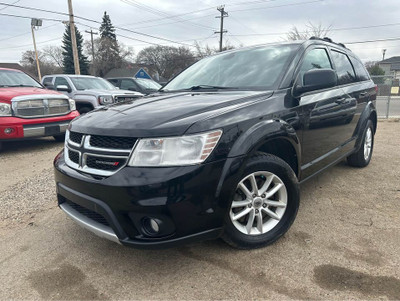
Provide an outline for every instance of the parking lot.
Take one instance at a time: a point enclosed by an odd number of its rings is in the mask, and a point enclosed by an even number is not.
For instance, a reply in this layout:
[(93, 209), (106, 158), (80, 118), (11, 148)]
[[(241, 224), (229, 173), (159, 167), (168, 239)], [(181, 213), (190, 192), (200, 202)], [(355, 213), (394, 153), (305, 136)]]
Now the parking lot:
[(49, 138), (5, 144), (0, 156), (0, 264), (0, 299), (7, 299), (188, 299), (339, 299), (400, 299), (400, 157), (400, 121), (379, 121), (374, 153), (371, 163), (367, 168), (358, 169), (347, 166), (345, 161), (310, 180), (301, 187), (301, 204), (297, 219), (287, 234), (272, 246), (250, 251), (240, 251), (233, 249), (220, 240), (193, 244), (173, 249), (148, 251), (127, 248), (99, 238), (77, 226), (57, 208), (52, 168), (52, 160), (63, 145)]

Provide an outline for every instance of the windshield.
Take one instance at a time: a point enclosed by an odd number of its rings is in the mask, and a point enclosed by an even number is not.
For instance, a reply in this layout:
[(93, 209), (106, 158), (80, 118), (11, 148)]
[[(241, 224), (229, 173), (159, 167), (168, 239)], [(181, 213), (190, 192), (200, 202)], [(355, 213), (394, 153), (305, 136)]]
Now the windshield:
[(102, 90), (114, 90), (117, 88), (109, 82), (101, 78), (91, 77), (72, 77), (69, 79), (71, 79), (76, 89), (79, 90), (97, 89)]
[(161, 88), (161, 85), (156, 82), (152, 80), (146, 79), (142, 79), (136, 78), (135, 80), (138, 85), (145, 89), (150, 90), (157, 90)]
[(23, 72), (10, 70), (0, 70), (0, 87), (33, 87), (42, 88), (42, 86), (32, 78)]
[(246, 49), (224, 53), (203, 59), (185, 70), (165, 86), (163, 90), (168, 91), (187, 89), (193, 87), (197, 87), (215, 86), (219, 88), (230, 88), (264, 90), (274, 89), (281, 74), (299, 45), (270, 45), (250, 49)]

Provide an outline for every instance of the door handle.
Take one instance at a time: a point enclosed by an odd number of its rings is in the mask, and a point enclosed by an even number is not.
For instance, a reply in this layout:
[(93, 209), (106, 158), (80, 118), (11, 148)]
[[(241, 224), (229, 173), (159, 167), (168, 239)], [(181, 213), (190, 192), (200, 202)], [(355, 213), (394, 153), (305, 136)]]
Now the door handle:
[(362, 92), (358, 95), (361, 97), (364, 97), (368, 95), (368, 92)]

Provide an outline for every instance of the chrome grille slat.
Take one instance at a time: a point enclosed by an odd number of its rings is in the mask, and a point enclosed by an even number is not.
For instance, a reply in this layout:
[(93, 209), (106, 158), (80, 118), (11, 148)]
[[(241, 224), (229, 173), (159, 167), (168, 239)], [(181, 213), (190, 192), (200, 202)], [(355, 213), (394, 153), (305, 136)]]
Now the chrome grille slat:
[(34, 118), (47, 117), (59, 115), (64, 115), (70, 113), (70, 107), (68, 98), (60, 98), (55, 95), (32, 95), (28, 96), (18, 97), (13, 98), (12, 103), (13, 110), (14, 116), (24, 118)]

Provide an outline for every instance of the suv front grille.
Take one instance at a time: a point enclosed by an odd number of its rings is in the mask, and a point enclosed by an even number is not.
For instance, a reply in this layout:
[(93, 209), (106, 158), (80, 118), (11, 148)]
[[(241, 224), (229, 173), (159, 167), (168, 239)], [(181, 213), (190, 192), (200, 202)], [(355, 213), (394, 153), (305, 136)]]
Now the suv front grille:
[(83, 134), (75, 132), (70, 132), (69, 135), (69, 139), (73, 142), (80, 145), (82, 141), (83, 135)]
[(79, 164), (79, 153), (75, 151), (69, 150), (68, 151), (69, 159), (76, 164)]
[(127, 164), (130, 154), (138, 138), (94, 135), (88, 135), (75, 132), (67, 131), (65, 147), (65, 161), (68, 166), (79, 171), (99, 176), (110, 176), (122, 168)]
[(70, 112), (70, 107), (68, 99), (60, 98), (44, 98), (42, 99), (13, 100), (13, 105), (14, 115), (18, 117), (26, 118), (43, 117), (59, 115), (64, 115)]
[(103, 136), (96, 135), (91, 135), (90, 140), (90, 145), (96, 147), (101, 148), (122, 149), (131, 150), (133, 147), (137, 139), (136, 138), (126, 137)]

